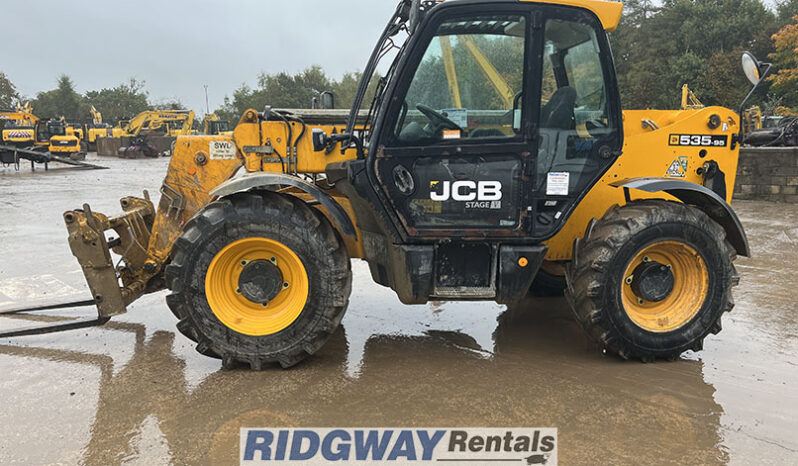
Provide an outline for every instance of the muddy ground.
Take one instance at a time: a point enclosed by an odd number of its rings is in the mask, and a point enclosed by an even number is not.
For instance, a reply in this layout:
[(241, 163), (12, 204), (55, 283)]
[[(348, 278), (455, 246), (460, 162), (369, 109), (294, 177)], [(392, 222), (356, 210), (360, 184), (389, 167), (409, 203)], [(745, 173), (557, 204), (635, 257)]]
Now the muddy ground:
[[(391, 291), (372, 283), (365, 263), (354, 262), (354, 293), (341, 329), (318, 355), (292, 370), (222, 371), (219, 362), (196, 354), (191, 343), (174, 330), (175, 321), (164, 302), (164, 293), (144, 297), (104, 328), (0, 341), (0, 464), (141, 464), (236, 464), (240, 426), (525, 426), (558, 427), (560, 464), (798, 464), (798, 277), (798, 206), (755, 202), (735, 202), (753, 247), (754, 258), (737, 260), (741, 276), (734, 312), (724, 318), (724, 331), (707, 339), (704, 351), (684, 354), (680, 361), (642, 364), (599, 355), (572, 319), (564, 299), (532, 299), (510, 308), (491, 303), (432, 303), (422, 306), (403, 306)], [(97, 212), (117, 213), (119, 197), (148, 189), (155, 198), (169, 160), (101, 160), (113, 169), (100, 171), (0, 169), (0, 309), (17, 304), (86, 297), (88, 292), (78, 267), (69, 251), (61, 214), (88, 201)], [(0, 318), (0, 330), (27, 324), (26, 320)], [(74, 315), (77, 311), (59, 311), (51, 315)]]

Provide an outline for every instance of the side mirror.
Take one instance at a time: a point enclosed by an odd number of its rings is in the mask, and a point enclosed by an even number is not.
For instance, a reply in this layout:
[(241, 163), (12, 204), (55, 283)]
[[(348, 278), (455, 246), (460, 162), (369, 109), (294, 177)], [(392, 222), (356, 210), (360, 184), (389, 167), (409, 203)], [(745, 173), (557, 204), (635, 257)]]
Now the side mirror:
[(311, 136), (312, 138), (313, 150), (317, 152), (325, 150), (328, 144), (328, 136), (322, 129), (316, 128), (312, 130)]
[(743, 70), (746, 76), (752, 85), (757, 85), (762, 78), (761, 71), (760, 73), (761, 66), (760, 62), (756, 59), (754, 55), (747, 51), (742, 54), (741, 62)]
[[(763, 63), (757, 60), (752, 53), (746, 51), (742, 54), (741, 61), (743, 70), (746, 76), (753, 86), (740, 105), (738, 113), (742, 122), (745, 107), (747, 103), (764, 79), (769, 73), (772, 67), (772, 63)], [(738, 134), (732, 140), (731, 148), (734, 149), (737, 143), (743, 143), (745, 132), (745, 125), (740, 124)]]

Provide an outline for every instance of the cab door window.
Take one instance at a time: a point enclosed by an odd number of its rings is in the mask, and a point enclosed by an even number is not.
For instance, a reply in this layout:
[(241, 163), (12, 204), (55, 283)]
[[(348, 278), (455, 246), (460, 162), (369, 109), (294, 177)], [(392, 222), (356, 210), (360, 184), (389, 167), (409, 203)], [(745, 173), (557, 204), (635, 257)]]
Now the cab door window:
[(460, 143), (472, 140), (501, 139), (512, 138), (519, 134), (521, 126), (521, 100), (524, 78), (526, 23), (524, 16), (500, 15), (482, 15), (459, 19), (453, 19), (443, 22), (430, 42), (413, 77), (395, 126), (394, 137), (396, 146), (430, 145), (444, 141), (456, 140)]
[(600, 44), (594, 24), (562, 19), (550, 19), (546, 21), (545, 29), (539, 125), (538, 185), (545, 189), (545, 195), (555, 197), (575, 197), (580, 195), (607, 167), (613, 160), (611, 156), (617, 148), (620, 134), (611, 112), (609, 90), (606, 85), (605, 73), (600, 53)]

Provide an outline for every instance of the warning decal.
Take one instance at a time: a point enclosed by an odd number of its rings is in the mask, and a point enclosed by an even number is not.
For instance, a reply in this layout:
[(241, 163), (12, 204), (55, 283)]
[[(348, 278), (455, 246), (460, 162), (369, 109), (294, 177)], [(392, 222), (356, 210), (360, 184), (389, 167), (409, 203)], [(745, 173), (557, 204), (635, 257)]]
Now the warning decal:
[(684, 178), (686, 175), (688, 167), (688, 157), (684, 156), (680, 156), (671, 163), (665, 174), (665, 177), (678, 178)]
[(235, 146), (232, 141), (224, 140), (215, 140), (210, 142), (209, 149), (210, 159), (236, 159), (236, 150)]

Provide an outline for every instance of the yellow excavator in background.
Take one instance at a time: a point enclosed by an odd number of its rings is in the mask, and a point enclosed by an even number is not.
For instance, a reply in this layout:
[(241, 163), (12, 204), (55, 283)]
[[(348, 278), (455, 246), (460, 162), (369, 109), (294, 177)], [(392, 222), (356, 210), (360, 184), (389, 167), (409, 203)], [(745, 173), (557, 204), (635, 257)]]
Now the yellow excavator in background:
[[(16, 109), (8, 111), (0, 111), (0, 145), (11, 147), (25, 148), (34, 145), (34, 127), (39, 118), (33, 115), (30, 103), (23, 105), (17, 104)], [(13, 155), (7, 151), (0, 151), (0, 161), (3, 163), (9, 163), (13, 162)]]
[(139, 114), (130, 120), (125, 128), (125, 136), (156, 135), (176, 137), (182, 135), (190, 135), (191, 133), (195, 115), (193, 111), (172, 110), (164, 110), (160, 111), (146, 111)]
[(91, 106), (90, 111), (92, 118), (92, 122), (87, 125), (87, 129), (86, 140), (89, 150), (96, 151), (97, 138), (107, 137), (111, 136), (110, 132), (111, 128), (109, 124), (103, 122), (102, 115), (94, 106)]
[(191, 135), (195, 116), (194, 111), (174, 110), (143, 111), (131, 119), (122, 128), (121, 134), (117, 135), (117, 128), (113, 128), (114, 136), (97, 139), (97, 154), (103, 156), (121, 156), (126, 158), (153, 157), (162, 154), (170, 153), (172, 145), (177, 137)]
[(121, 137), (125, 135), (125, 129), (129, 123), (131, 119), (129, 118), (120, 118), (111, 129), (109, 137), (117, 137), (115, 138)]
[(230, 128), (229, 122), (225, 120), (221, 120), (215, 113), (209, 113), (211, 114), (206, 114), (203, 120), (203, 135), (221, 135), (232, 136), (233, 132)]

